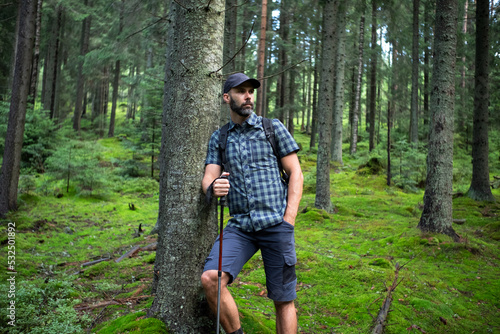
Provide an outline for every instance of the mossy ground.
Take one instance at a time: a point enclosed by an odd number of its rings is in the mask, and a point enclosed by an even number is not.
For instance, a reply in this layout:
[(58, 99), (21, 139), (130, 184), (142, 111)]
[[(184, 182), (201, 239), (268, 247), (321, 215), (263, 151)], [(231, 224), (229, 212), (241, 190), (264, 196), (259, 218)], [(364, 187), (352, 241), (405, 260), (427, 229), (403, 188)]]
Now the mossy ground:
[[(305, 177), (304, 193), (296, 223), (297, 273), (297, 304), (300, 333), (367, 333), (394, 278), (396, 264), (405, 266), (399, 273), (400, 284), (395, 289), (386, 333), (418, 332), (417, 326), (427, 333), (500, 333), (500, 243), (500, 203), (479, 203), (462, 196), (454, 200), (454, 218), (467, 220), (464, 224), (453, 226), (464, 241), (456, 243), (444, 235), (423, 234), (416, 228), (422, 209), (423, 190), (411, 193), (387, 186), (384, 174), (357, 173), (358, 166), (369, 161), (368, 155), (346, 156), (343, 165), (333, 166), (331, 173), (331, 190), (334, 213), (330, 214), (314, 208), (315, 174), (316, 157), (307, 151), (309, 137), (296, 132), (297, 141), (305, 148), (299, 154)], [(133, 237), (140, 223), (148, 233), (156, 222), (158, 206), (158, 182), (145, 177), (125, 178), (116, 174), (116, 162), (134, 158), (118, 139), (106, 139), (95, 142), (102, 147), (101, 166), (107, 180), (107, 188), (90, 196), (82, 196), (71, 190), (59, 198), (32, 192), (20, 196), (20, 210), (9, 215), (8, 220), (16, 223), (16, 266), (19, 283), (42, 288), (54, 280), (69, 281), (73, 289), (64, 298), (70, 300), (80, 316), (89, 315), (84, 327), (100, 333), (167, 333), (165, 326), (157, 321), (143, 317), (154, 297), (133, 298), (150, 295), (154, 260), (154, 253), (144, 252), (118, 263), (112, 261), (133, 247), (152, 243), (156, 238), (148, 236)], [(266, 298), (265, 278), (259, 252), (246, 266), (231, 288), (240, 309), (243, 326), (247, 333), (274, 333), (274, 309), (271, 301)], [(84, 310), (85, 306), (114, 299), (124, 303)], [(83, 269), (80, 264), (101, 258), (112, 259)], [(6, 247), (5, 224), (2, 224), (2, 248)], [(0, 270), (6, 272), (6, 259), (0, 263)], [(500, 200), (500, 192), (497, 188), (493, 194)], [(135, 210), (129, 209), (132, 202)]]

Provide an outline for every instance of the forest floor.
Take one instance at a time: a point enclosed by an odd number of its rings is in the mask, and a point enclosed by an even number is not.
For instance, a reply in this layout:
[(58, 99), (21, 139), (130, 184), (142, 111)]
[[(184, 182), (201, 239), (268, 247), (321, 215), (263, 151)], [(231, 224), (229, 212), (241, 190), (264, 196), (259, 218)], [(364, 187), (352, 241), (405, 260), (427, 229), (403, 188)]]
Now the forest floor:
[[(296, 302), (300, 333), (368, 333), (394, 279), (397, 271), (398, 284), (393, 293), (386, 333), (500, 333), (500, 189), (493, 190), (497, 203), (476, 202), (459, 195), (453, 201), (454, 217), (460, 224), (452, 225), (463, 240), (457, 244), (445, 235), (423, 234), (416, 228), (423, 208), (423, 189), (409, 192), (387, 185), (384, 170), (374, 174), (357, 168), (368, 161), (368, 155), (345, 159), (343, 166), (333, 167), (331, 171), (331, 188), (334, 213), (330, 214), (314, 208), (316, 156), (304, 149), (299, 155), (305, 178), (304, 194), (296, 221), (296, 237), (298, 286)], [(7, 324), (7, 297), (0, 298), (0, 332), (7, 329), (9, 333), (167, 333), (165, 326), (158, 320), (144, 318), (152, 302), (151, 288), (155, 251), (140, 250), (118, 262), (114, 261), (135, 247), (151, 245), (157, 238), (148, 234), (155, 224), (158, 211), (158, 182), (148, 177), (126, 178), (116, 175), (117, 166), (132, 152), (118, 139), (102, 139), (93, 144), (101, 147), (100, 168), (108, 180), (107, 187), (91, 195), (51, 188), (43, 191), (27, 191), (20, 196), (20, 208), (1, 223), (2, 257), (0, 271), (12, 275), (7, 269), (8, 223), (15, 224), (15, 258), (16, 328)], [(231, 288), (240, 310), (243, 327), (247, 333), (275, 333), (273, 303), (266, 297), (265, 280), (260, 253), (256, 253)], [(10, 285), (4, 278), (0, 284), (2, 296), (8, 296)], [(308, 147), (308, 137), (296, 132), (297, 141), (304, 147)], [(104, 260), (94, 265), (82, 265), (94, 260)], [(500, 174), (500, 166), (493, 166), (492, 171)], [(137, 233), (140, 225), (145, 233)]]

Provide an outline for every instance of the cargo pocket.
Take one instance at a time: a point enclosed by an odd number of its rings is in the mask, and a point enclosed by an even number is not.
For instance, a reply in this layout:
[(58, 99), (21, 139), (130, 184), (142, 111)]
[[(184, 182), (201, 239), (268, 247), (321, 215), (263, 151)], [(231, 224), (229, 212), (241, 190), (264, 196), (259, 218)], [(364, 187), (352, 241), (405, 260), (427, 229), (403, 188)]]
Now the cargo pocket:
[(295, 266), (297, 261), (296, 257), (295, 250), (291, 250), (291, 251), (284, 255), (284, 259), (283, 276), (283, 283), (284, 285), (295, 281), (296, 279), (296, 275)]

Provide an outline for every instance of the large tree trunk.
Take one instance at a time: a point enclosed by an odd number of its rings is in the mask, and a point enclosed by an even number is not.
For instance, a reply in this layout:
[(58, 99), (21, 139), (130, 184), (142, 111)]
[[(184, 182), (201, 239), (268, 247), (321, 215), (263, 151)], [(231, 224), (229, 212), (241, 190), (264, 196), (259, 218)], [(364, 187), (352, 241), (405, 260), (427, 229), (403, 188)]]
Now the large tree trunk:
[(360, 22), (359, 33), (359, 48), (357, 68), (356, 79), (356, 87), (354, 93), (354, 107), (352, 113), (351, 135), (350, 148), (350, 155), (354, 155), (357, 151), (358, 133), (359, 113), (360, 107), (361, 85), (363, 66), (364, 35), (365, 15), (366, 4), (366, 0), (363, 0), (362, 5), (362, 10)]
[(37, 2), (36, 0), (23, 0), (20, 7), (19, 24), (19, 32), (16, 49), (16, 55), (13, 82), (8, 124), (4, 147), (3, 161), (0, 173), (0, 217), (4, 217), (8, 211), (17, 209), (17, 195), (20, 170), (21, 152), (22, 148), (25, 123), (27, 102), (30, 86), (30, 77), (34, 43), (35, 27), (35, 21)]
[(456, 31), (457, 23), (457, 2), (453, 0), (438, 0), (436, 11), (435, 46), (431, 89), (430, 124), (427, 164), (427, 174), (424, 198), (424, 208), (418, 226), (423, 232), (434, 232), (447, 234), (456, 240), (460, 239), (452, 227), (452, 189), (453, 167), (453, 137), (454, 115), (456, 49), (457, 35)]
[(372, 0), (372, 21), (371, 44), (371, 53), (370, 76), (370, 82), (369, 111), (367, 115), (367, 119), (369, 124), (369, 151), (371, 152), (375, 147), (375, 125), (376, 103), (376, 83), (377, 61), (378, 54), (377, 53), (377, 10), (377, 0)]
[(337, 41), (335, 73), (335, 99), (334, 104), (332, 134), (331, 155), (331, 160), (338, 163), (343, 164), (342, 153), (343, 116), (344, 106), (344, 88), (345, 66), (345, 38), (346, 14), (345, 2), (344, 0), (340, 0), (337, 14), (336, 25), (336, 39)]
[[(88, 52), (90, 33), (91, 19), (90, 15), (83, 20), (82, 25), (80, 44), (80, 57), (78, 65), (78, 73), (77, 82), (76, 97), (74, 113), (73, 120), (73, 129), (79, 133), (80, 132), (82, 111), (83, 107), (84, 95), (84, 89), (85, 77), (83, 73), (84, 57)], [(86, 7), (89, 1), (85, 0), (83, 5)]]
[[(258, 55), (257, 78), (261, 81), (264, 77), (266, 46), (267, 19), (267, 0), (262, 0), (261, 13), (261, 19), (260, 34), (258, 48)], [(256, 109), (255, 111), (257, 115), (262, 116), (264, 111), (265, 101), (264, 95), (265, 87), (260, 86), (257, 90), (257, 96)]]
[(492, 194), (490, 186), (488, 157), (489, 153), (489, 133), (488, 129), (489, 115), (488, 104), (489, 106), (489, 0), (477, 0), (476, 5), (476, 49), (475, 72), (475, 84), (474, 105), (473, 128), (472, 159), (473, 169), (471, 185), (467, 193), (469, 197), (475, 200), (486, 201), (495, 201), (495, 197)]
[(334, 104), (334, 87), (335, 55), (335, 21), (338, 2), (335, 0), (326, 0), (324, 7), (323, 17), (322, 52), (322, 58), (321, 79), (319, 91), (318, 120), (318, 126), (319, 138), (317, 158), (316, 193), (315, 205), (317, 208), (326, 210), (328, 212), (332, 212), (332, 205), (330, 195), (330, 155), (332, 115)]
[(418, 93), (419, 71), (419, 0), (413, 0), (413, 33), (412, 56), (412, 80), (411, 97), (410, 120), (410, 142), (414, 144), (418, 144)]
[(154, 270), (153, 290), (156, 296), (148, 315), (163, 320), (174, 333), (209, 333), (216, 325), (208, 319), (210, 312), (204, 299), (200, 279), (205, 259), (217, 234), (217, 222), (214, 207), (206, 205), (201, 186), (208, 141), (219, 122), (219, 108), (221, 88), (220, 75), (213, 72), (222, 66), (222, 55), (224, 16), (224, 0), (212, 0), (202, 7), (198, 0), (183, 0), (180, 6), (176, 0), (171, 2), (165, 79), (162, 138), (160, 157), (160, 194), (158, 246)]

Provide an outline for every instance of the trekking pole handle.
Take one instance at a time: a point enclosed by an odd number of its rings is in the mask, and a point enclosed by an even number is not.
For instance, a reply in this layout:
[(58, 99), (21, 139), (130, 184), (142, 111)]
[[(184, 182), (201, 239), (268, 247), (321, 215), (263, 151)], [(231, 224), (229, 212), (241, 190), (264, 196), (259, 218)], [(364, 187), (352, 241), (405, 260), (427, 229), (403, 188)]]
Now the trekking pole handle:
[[(229, 173), (224, 173), (218, 178), (221, 179), (226, 179), (226, 181), (229, 177)], [(219, 200), (220, 204), (224, 205), (226, 200), (226, 196), (221, 196)]]

